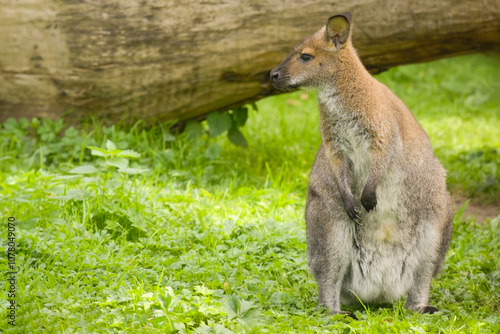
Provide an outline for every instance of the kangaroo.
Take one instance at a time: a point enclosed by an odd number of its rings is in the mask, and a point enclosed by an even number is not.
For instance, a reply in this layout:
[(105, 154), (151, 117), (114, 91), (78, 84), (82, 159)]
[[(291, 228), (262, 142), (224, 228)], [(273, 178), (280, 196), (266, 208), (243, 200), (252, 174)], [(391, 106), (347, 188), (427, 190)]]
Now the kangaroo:
[(309, 267), (319, 287), (318, 307), (328, 307), (330, 314), (345, 314), (355, 319), (355, 315), (341, 310), (340, 304), (348, 305), (358, 303), (358, 299), (366, 303), (386, 303), (407, 295), (406, 309), (433, 314), (439, 309), (429, 305), (429, 292), (432, 279), (440, 270), (449, 247), (453, 228), (453, 217), (450, 197), (446, 187), (446, 172), (434, 154), (427, 134), (403, 102), (388, 88), (371, 76), (363, 66), (351, 41), (352, 16), (350, 12), (329, 17), (326, 26), (294, 47), (287, 59), (269, 73), (275, 88), (283, 90), (301, 87), (317, 88), (322, 142), (311, 170), (305, 216)]

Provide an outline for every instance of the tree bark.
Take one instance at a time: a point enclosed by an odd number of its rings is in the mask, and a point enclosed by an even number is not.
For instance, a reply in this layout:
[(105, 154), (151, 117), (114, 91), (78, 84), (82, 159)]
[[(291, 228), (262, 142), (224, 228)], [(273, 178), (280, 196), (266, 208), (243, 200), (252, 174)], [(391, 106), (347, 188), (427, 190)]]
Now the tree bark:
[(352, 11), (354, 24), (353, 41), (366, 67), (374, 73), (399, 65), (494, 49), (500, 45), (500, 0), (418, 0), (414, 1), (364, 0), (317, 1), (311, 0), (260, 0), (184, 2), (177, 0), (66, 0), (27, 0), (13, 1), (3, 0), (0, 9), (0, 121), (10, 117), (69, 117), (75, 120), (89, 113), (113, 121), (128, 115), (148, 121), (184, 120), (201, 117), (210, 111), (230, 109), (275, 93), (268, 81), (268, 72), (284, 59), (294, 44), (323, 26), (330, 15), (346, 11)]

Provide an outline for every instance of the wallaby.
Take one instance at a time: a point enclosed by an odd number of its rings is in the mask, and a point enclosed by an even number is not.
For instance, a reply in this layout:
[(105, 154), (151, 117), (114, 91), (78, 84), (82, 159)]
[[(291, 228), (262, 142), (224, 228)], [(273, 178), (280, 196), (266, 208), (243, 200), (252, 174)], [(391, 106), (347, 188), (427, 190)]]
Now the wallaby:
[(363, 66), (351, 42), (352, 18), (350, 12), (329, 17), (325, 27), (295, 46), (288, 57), (269, 74), (275, 87), (279, 89), (314, 87), (318, 92), (322, 142), (311, 170), (305, 216), (309, 266), (319, 286), (318, 306), (329, 308), (330, 314), (346, 314), (356, 319), (352, 313), (341, 311), (340, 304), (356, 304), (360, 300), (366, 303), (387, 303), (407, 294), (406, 308), (424, 313), (433, 313), (439, 310), (429, 304), (429, 292), (432, 279), (440, 270), (450, 243), (453, 226), (453, 217), (450, 197), (445, 184), (446, 171), (434, 155), (428, 136), (404, 103), (384, 85), (371, 76)]

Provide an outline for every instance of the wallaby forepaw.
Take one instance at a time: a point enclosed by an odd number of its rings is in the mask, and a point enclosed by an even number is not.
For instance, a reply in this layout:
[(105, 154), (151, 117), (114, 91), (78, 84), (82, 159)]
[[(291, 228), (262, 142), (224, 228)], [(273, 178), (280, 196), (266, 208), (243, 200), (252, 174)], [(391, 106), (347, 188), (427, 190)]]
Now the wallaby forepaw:
[(345, 197), (347, 198), (343, 198), (343, 201), (344, 207), (347, 213), (351, 220), (356, 221), (354, 222), (359, 223), (361, 218), (360, 215), (359, 208), (359, 204), (357, 200), (353, 197)]
[(377, 204), (377, 200), (375, 191), (369, 191), (365, 188), (362, 193), (361, 198), (361, 203), (367, 212), (369, 212), (375, 208)]
[(439, 309), (435, 307), (431, 306), (424, 306), (426, 307), (422, 307), (419, 311), (424, 314), (433, 314), (440, 311), (439, 310)]
[(360, 215), (359, 210), (357, 205), (353, 204), (351, 205), (345, 206), (346, 211), (348, 215), (351, 219), (357, 223), (359, 223), (361, 218)]

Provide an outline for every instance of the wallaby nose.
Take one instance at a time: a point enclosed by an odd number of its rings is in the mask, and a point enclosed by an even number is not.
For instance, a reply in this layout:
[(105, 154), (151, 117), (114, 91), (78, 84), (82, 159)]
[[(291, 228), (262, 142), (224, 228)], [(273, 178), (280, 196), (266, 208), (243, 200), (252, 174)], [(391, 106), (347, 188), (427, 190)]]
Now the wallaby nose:
[(279, 72), (275, 70), (271, 71), (270, 73), (270, 77), (273, 82), (277, 80), (278, 80), (279, 76)]

